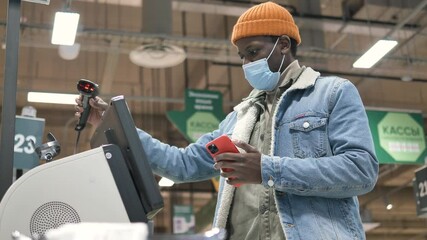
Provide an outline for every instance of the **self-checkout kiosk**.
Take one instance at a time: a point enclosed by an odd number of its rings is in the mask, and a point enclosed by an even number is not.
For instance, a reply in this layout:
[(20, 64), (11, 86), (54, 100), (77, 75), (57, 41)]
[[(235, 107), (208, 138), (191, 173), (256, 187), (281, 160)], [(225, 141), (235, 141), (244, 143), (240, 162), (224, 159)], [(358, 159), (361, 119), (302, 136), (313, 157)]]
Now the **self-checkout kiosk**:
[(139, 140), (133, 120), (123, 95), (111, 99), (110, 105), (103, 115), (101, 124), (97, 128), (91, 140), (92, 149), (44, 164), (30, 170), (12, 184), (0, 202), (0, 239), (11, 239), (12, 232), (17, 231), (27, 236), (42, 235), (48, 230), (56, 228), (66, 223), (95, 222), (127, 223), (134, 222), (147, 222), (158, 212), (163, 208), (163, 200), (145, 155), (144, 148)]

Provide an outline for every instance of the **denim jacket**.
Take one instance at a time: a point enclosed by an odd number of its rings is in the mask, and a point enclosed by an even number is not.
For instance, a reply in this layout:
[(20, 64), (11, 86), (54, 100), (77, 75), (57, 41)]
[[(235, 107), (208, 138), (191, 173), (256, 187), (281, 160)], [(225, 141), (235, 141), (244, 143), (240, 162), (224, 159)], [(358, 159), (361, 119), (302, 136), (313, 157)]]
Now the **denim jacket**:
[[(336, 239), (366, 239), (360, 217), (357, 197), (372, 190), (376, 182), (378, 174), (378, 162), (375, 155), (372, 138), (365, 110), (357, 90), (350, 81), (336, 77), (318, 77), (299, 80), (283, 94), (277, 107), (273, 124), (273, 135), (272, 154), (261, 156), (262, 184), (267, 188), (272, 187), (275, 191), (275, 199), (281, 222), (287, 240)], [(176, 182), (186, 182), (206, 180), (219, 174), (213, 167), (214, 162), (205, 149), (206, 143), (223, 134), (231, 135), (236, 123), (236, 112), (232, 111), (221, 123), (218, 129), (201, 137), (195, 142), (184, 148), (179, 148), (162, 143), (138, 128), (139, 136), (154, 172), (159, 175), (164, 176)], [(221, 176), (218, 200), (220, 199), (225, 182)]]

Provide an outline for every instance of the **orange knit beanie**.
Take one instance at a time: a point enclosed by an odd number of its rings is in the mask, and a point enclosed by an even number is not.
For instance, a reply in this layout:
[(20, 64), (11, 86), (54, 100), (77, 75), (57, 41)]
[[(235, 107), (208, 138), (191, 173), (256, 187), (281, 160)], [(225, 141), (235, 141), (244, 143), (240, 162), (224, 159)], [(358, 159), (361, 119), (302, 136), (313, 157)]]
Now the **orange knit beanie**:
[(234, 45), (237, 40), (242, 38), (256, 36), (277, 36), (286, 35), (296, 40), (296, 41), (299, 46), (301, 39), (298, 28), (296, 25), (292, 16), (284, 7), (272, 2), (266, 2), (250, 8), (240, 16), (233, 28), (231, 39), (231, 41)]

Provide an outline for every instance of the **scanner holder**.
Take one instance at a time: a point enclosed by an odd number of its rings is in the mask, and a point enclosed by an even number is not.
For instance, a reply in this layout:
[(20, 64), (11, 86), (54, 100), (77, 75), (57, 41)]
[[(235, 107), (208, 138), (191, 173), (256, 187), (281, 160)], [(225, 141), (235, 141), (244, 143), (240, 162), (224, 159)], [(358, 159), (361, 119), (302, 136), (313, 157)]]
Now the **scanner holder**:
[(53, 134), (49, 132), (47, 135), (47, 137), (49, 141), (48, 142), (37, 147), (36, 147), (34, 142), (31, 139), (31, 143), (37, 154), (40, 160), (45, 160), (48, 162), (52, 161), (54, 157), (55, 157), (60, 153), (61, 147), (59, 143), (56, 139)]

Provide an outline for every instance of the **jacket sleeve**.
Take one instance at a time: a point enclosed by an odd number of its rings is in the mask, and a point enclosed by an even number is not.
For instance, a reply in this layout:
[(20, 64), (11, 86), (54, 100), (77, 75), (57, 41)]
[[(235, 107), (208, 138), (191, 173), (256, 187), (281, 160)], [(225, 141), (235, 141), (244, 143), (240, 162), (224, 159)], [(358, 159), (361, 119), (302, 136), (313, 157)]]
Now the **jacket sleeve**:
[(186, 148), (181, 148), (164, 143), (156, 139), (141, 129), (137, 129), (139, 137), (152, 169), (155, 174), (168, 178), (177, 183), (184, 182), (192, 182), (206, 180), (218, 175), (221, 173), (213, 168), (214, 161), (205, 148), (205, 144), (224, 133), (227, 131), (232, 114), (229, 114), (220, 124), (219, 129), (203, 135), (195, 142), (190, 144)]
[(327, 131), (329, 141), (332, 152), (332, 156), (328, 156), (317, 158), (307, 158), (303, 159), (262, 155), (262, 169), (263, 183), (266, 187), (269, 180), (273, 180), (275, 189), (281, 191), (304, 196), (315, 196), (333, 198), (344, 198), (364, 194), (372, 190), (375, 185), (378, 174), (378, 162), (375, 155), (373, 142), (366, 113), (356, 87), (350, 81), (343, 81), (337, 83), (332, 92), (330, 100), (329, 98), (330, 110)]

